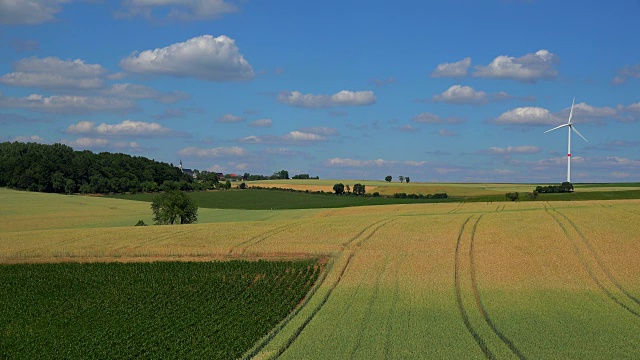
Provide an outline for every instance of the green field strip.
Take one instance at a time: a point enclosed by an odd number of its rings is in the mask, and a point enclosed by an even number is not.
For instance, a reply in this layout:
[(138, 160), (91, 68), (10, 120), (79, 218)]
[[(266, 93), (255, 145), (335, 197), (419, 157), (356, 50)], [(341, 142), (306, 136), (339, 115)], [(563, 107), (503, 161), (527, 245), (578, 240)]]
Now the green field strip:
[[(594, 268), (584, 256), (588, 256), (587, 251), (580, 249), (580, 242), (575, 240), (575, 238), (569, 234), (568, 228), (562, 223), (559, 217), (560, 213), (555, 210), (552, 207), (550, 212), (548, 208), (547, 212), (556, 222), (560, 226), (566, 237), (572, 244), (574, 253), (578, 258), (584, 269), (597, 286), (602, 292), (607, 297), (622, 308), (635, 317), (640, 318), (640, 313), (625, 303), (609, 289), (605, 285), (601, 279), (595, 273)], [(551, 211), (552, 211), (559, 215), (554, 215)]]
[(384, 359), (388, 359), (392, 358), (392, 349), (393, 345), (392, 336), (394, 329), (393, 323), (396, 317), (397, 310), (400, 292), (400, 270), (402, 265), (407, 257), (407, 253), (403, 253), (396, 261), (394, 268), (395, 269), (393, 277), (394, 281), (392, 300), (392, 304), (389, 308), (386, 320), (385, 334), (385, 338), (383, 350)]
[(480, 215), (474, 223), (471, 235), (469, 255), (470, 267), (470, 273), (473, 291), (478, 309), (487, 324), (493, 332), (511, 351), (515, 356), (522, 360), (527, 359), (515, 345), (511, 339), (510, 339), (499, 330), (489, 315), (481, 299), (477, 283), (475, 259), (474, 252), (475, 236), (478, 223), (479, 223), (483, 215)]
[(602, 260), (595, 249), (591, 243), (587, 238), (572, 220), (567, 216), (559, 211), (554, 209), (554, 211), (560, 215), (566, 220), (579, 236), (582, 241), (586, 246), (591, 255), (595, 260), (597, 264), (610, 282), (628, 298), (632, 301), (639, 305), (640, 305), (640, 300), (632, 294), (628, 292), (628, 290), (621, 285), (619, 281), (615, 278), (611, 272)]

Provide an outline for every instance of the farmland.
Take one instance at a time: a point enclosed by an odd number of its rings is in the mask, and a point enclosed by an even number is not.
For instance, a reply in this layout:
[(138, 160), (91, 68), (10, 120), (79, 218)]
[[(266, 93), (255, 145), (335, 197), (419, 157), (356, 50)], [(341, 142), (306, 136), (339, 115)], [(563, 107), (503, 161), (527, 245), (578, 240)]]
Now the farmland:
[[(9, 264), (90, 261), (147, 262), (160, 260), (299, 259), (329, 255), (329, 260), (314, 292), (268, 334), (245, 350), (245, 357), (294, 359), (307, 358), (544, 358), (605, 358), (634, 359), (640, 357), (640, 248), (640, 200), (503, 202), (399, 204), (321, 209), (288, 210), (276, 217), (251, 216), (251, 212), (281, 213), (267, 210), (215, 210), (225, 221), (210, 222), (202, 221), (195, 225), (135, 227), (129, 225), (149, 214), (148, 203), (116, 199), (90, 198), (129, 211), (116, 223), (105, 223), (103, 207), (82, 207), (83, 223), (56, 227), (39, 225), (50, 220), (45, 210), (34, 215), (19, 228), (4, 220), (0, 225), (0, 262)], [(14, 196), (40, 195), (4, 190), (0, 213), (12, 215), (8, 204)], [(54, 195), (45, 201), (64, 202), (73, 197)], [(234, 217), (224, 217), (224, 211), (234, 212)]]

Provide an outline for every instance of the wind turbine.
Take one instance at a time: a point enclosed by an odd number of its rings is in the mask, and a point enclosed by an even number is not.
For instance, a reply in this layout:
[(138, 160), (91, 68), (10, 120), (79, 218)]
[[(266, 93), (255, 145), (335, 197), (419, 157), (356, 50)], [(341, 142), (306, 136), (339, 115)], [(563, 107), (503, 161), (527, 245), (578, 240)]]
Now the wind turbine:
[(568, 127), (568, 147), (567, 168), (567, 182), (571, 183), (570, 179), (571, 159), (571, 132), (572, 130), (588, 143), (588, 140), (578, 132), (571, 121), (572, 117), (573, 108), (574, 106), (575, 98), (574, 96), (572, 103), (569, 118), (567, 123), (556, 127), (544, 132), (546, 133), (550, 132), (554, 130), (559, 129), (563, 127)]

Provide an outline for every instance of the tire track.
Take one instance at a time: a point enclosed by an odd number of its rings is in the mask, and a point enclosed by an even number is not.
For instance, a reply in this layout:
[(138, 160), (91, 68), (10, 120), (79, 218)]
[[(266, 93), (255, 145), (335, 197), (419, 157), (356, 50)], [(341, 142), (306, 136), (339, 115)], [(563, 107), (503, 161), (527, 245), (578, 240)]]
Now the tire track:
[[(343, 245), (343, 251), (348, 251), (347, 258), (337, 278), (330, 286), (330, 287), (308, 317), (300, 324), (293, 334), (286, 342), (270, 359), (275, 359), (279, 357), (297, 340), (299, 336), (325, 305), (343, 278), (346, 272), (349, 267), (357, 249), (367, 240), (371, 238), (381, 227), (395, 220), (396, 219), (383, 219), (368, 226)], [(347, 249), (347, 247), (365, 233), (367, 229), (369, 229), (385, 220), (386, 222), (378, 226), (369, 234), (356, 243), (353, 249)], [(268, 344), (268, 340), (262, 347), (263, 348)], [(250, 358), (258, 354), (257, 353), (248, 357)]]
[(381, 279), (387, 271), (390, 263), (389, 259), (389, 255), (390, 254), (386, 253), (384, 264), (382, 266), (382, 271), (377, 275), (376, 282), (373, 293), (370, 298), (366, 306), (365, 315), (360, 325), (358, 334), (356, 338), (356, 342), (354, 346), (350, 352), (349, 358), (353, 359), (358, 351), (361, 347), (363, 337), (372, 315), (372, 309), (378, 297), (380, 289), (380, 285)]
[(483, 215), (480, 215), (475, 222), (472, 229), (470, 247), (469, 255), (470, 261), (471, 282), (476, 303), (481, 314), (487, 324), (491, 329), (512, 352), (516, 356), (522, 360), (527, 359), (518, 349), (509, 338), (502, 333), (492, 321), (481, 300), (477, 284), (474, 250), (475, 236), (477, 226)]
[(553, 218), (560, 227), (565, 235), (566, 238), (571, 242), (574, 252), (591, 279), (595, 282), (598, 287), (606, 296), (631, 314), (639, 318), (640, 318), (640, 313), (637, 312), (624, 303), (608, 289), (607, 289), (599, 278), (595, 274), (593, 270), (583, 255), (578, 246), (577, 241), (570, 236), (568, 230), (556, 215), (554, 215), (550, 212), (553, 211), (560, 215), (562, 214), (558, 212), (550, 206), (552, 210), (545, 209), (548, 214)]
[(640, 306), (640, 299), (629, 293), (619, 282), (613, 275), (597, 253), (595, 249), (591, 243), (586, 237), (579, 229), (577, 226), (569, 217), (555, 209), (552, 208), (552, 210), (562, 216), (571, 226), (576, 232), (584, 243), (591, 254), (602, 271), (611, 282), (618, 289), (626, 296), (631, 300)]
[(495, 359), (495, 357), (483, 339), (479, 335), (470, 322), (469, 317), (464, 307), (462, 300), (460, 277), (460, 247), (462, 241), (462, 237), (465, 227), (473, 216), (472, 214), (464, 221), (459, 230), (455, 253), (455, 262), (454, 281), (457, 306), (460, 312), (464, 324), (467, 330), (480, 348), (487, 359)]
[(407, 253), (404, 253), (400, 259), (398, 259), (397, 264), (394, 268), (395, 269), (394, 280), (393, 302), (389, 310), (387, 318), (387, 322), (384, 349), (383, 347), (384, 358), (390, 360), (391, 356), (392, 339), (391, 335), (393, 331), (393, 319), (395, 318), (397, 306), (399, 300), (400, 286), (400, 268), (406, 259), (408, 255)]
[(248, 239), (244, 241), (240, 242), (233, 246), (228, 250), (228, 254), (232, 254), (236, 249), (240, 248), (242, 249), (241, 253), (244, 253), (248, 247), (256, 244), (276, 234), (284, 231), (295, 226), (300, 225), (297, 223), (292, 224), (286, 224), (267, 231), (259, 234)]

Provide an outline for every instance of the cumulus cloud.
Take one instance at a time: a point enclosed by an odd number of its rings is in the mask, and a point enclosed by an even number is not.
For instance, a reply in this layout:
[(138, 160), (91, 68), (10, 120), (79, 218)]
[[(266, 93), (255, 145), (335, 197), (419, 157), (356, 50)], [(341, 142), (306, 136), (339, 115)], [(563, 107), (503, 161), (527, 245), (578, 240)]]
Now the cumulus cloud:
[(501, 155), (524, 154), (536, 154), (541, 151), (539, 147), (528, 145), (522, 146), (510, 146), (505, 148), (495, 147), (491, 147), (487, 149), (478, 152), (482, 154), (495, 155)]
[(226, 14), (238, 11), (236, 6), (224, 0), (129, 0), (124, 3), (126, 10), (118, 13), (117, 15), (124, 17), (142, 16), (148, 18), (154, 18), (154, 10), (159, 10), (166, 14), (167, 19), (174, 20), (202, 20), (218, 18)]
[(9, 141), (13, 142), (17, 141), (18, 142), (22, 142), (26, 143), (31, 142), (40, 143), (44, 143), (45, 141), (43, 138), (37, 135), (34, 135), (30, 136), (16, 136)]
[(490, 121), (493, 123), (503, 125), (556, 125), (561, 123), (562, 119), (551, 113), (546, 109), (538, 107), (519, 107), (505, 112), (498, 117)]
[(132, 99), (138, 100), (143, 99), (152, 99), (162, 103), (169, 104), (188, 99), (189, 95), (180, 91), (174, 91), (162, 93), (150, 87), (140, 84), (121, 83), (112, 85), (108, 89), (104, 90), (103, 94), (116, 97)]
[(42, 23), (48, 21), (53, 20), (55, 15), (61, 10), (61, 4), (69, 0), (7, 0), (9, 1), (0, 1), (0, 24), (13, 25), (32, 25)]
[(374, 104), (377, 100), (373, 91), (355, 91), (343, 90), (339, 92), (331, 95), (323, 95), (303, 94), (297, 91), (288, 92), (288, 91), (281, 92), (278, 96), (277, 100), (291, 106), (307, 108), (323, 108), (343, 106), (361, 106)]
[(431, 77), (437, 78), (444, 77), (463, 77), (467, 75), (468, 68), (471, 66), (471, 57), (467, 57), (457, 62), (451, 63), (447, 63), (439, 64), (436, 68), (431, 74)]
[(278, 144), (301, 145), (307, 145), (325, 141), (327, 141), (329, 136), (339, 135), (337, 129), (322, 127), (315, 127), (313, 128), (301, 129), (279, 136), (268, 135), (264, 136), (258, 136), (252, 135), (239, 139), (240, 143), (257, 144)]
[(303, 128), (299, 130), (302, 132), (309, 133), (318, 135), (323, 136), (336, 136), (340, 134), (338, 130), (339, 129), (327, 127), (309, 127), (307, 128)]
[(400, 165), (414, 167), (420, 167), (427, 163), (424, 161), (400, 161), (379, 159), (371, 160), (361, 160), (346, 158), (333, 158), (329, 159), (325, 162), (325, 166), (332, 167), (378, 167)]
[(419, 129), (409, 124), (399, 126), (394, 129), (402, 132), (407, 132), (411, 133), (418, 132), (419, 130)]
[(248, 155), (248, 151), (243, 148), (239, 147), (220, 147), (205, 149), (193, 147), (186, 147), (188, 148), (181, 149), (178, 153), (179, 155), (184, 156), (211, 157), (215, 158), (224, 157), (243, 157)]
[(446, 124), (444, 123), (453, 124), (460, 123), (464, 120), (456, 117), (449, 117), (443, 118), (437, 115), (425, 112), (420, 114), (419, 114), (412, 117), (412, 120), (417, 123), (436, 124)]
[(557, 71), (555, 67), (559, 60), (557, 56), (547, 50), (540, 50), (535, 53), (530, 53), (518, 58), (503, 55), (497, 57), (487, 66), (478, 65), (474, 67), (475, 70), (473, 74), (474, 77), (480, 77), (504, 79), (511, 79), (524, 82), (535, 82), (540, 79), (553, 78), (557, 76)]
[(0, 77), (0, 83), (12, 86), (45, 88), (46, 89), (79, 90), (96, 89), (104, 86), (104, 81), (102, 77), (106, 72), (105, 68), (98, 64), (86, 64), (82, 59), (70, 60), (64, 60), (54, 57), (40, 58), (32, 57), (30, 58), (22, 59), (14, 63), (13, 67), (15, 71), (4, 75)]
[(636, 64), (634, 65), (627, 65), (618, 71), (617, 75), (611, 80), (612, 84), (617, 85), (624, 83), (630, 78), (640, 79), (640, 64)]
[(225, 114), (217, 119), (217, 122), (222, 123), (234, 123), (243, 122), (245, 119), (243, 117), (231, 114)]
[(96, 126), (94, 122), (88, 121), (81, 121), (76, 124), (69, 126), (66, 130), (67, 133), (74, 134), (92, 134), (104, 136), (132, 136), (155, 137), (162, 137), (172, 135), (180, 135), (169, 129), (157, 123), (150, 123), (139, 121), (125, 120), (117, 124), (109, 124), (103, 123)]
[(475, 91), (472, 87), (459, 85), (454, 85), (442, 93), (437, 95), (433, 96), (433, 102), (442, 102), (456, 104), (482, 104), (488, 102), (488, 96), (486, 92), (482, 91)]
[(212, 81), (238, 81), (249, 80), (254, 77), (254, 72), (251, 66), (245, 59), (235, 44), (234, 40), (224, 35), (217, 37), (209, 35), (195, 37), (184, 42), (173, 44), (167, 47), (137, 52), (120, 61), (120, 66), (126, 71), (134, 73), (166, 75), (180, 77), (188, 77)]
[[(537, 107), (520, 107), (505, 112), (495, 119), (489, 121), (493, 123), (503, 125), (559, 125), (567, 122), (570, 111), (570, 106), (556, 113), (551, 113), (548, 109)], [(583, 123), (596, 122), (600, 122), (607, 118), (618, 118), (619, 112), (615, 109), (608, 107), (596, 107), (583, 102), (574, 105), (572, 118), (572, 122)]]
[(446, 129), (440, 129), (437, 133), (438, 135), (446, 137), (454, 137), (459, 136), (459, 134), (448, 130)]
[(130, 99), (102, 97), (76, 96), (63, 95), (65, 96), (53, 96), (47, 97), (37, 94), (32, 94), (26, 97), (5, 97), (0, 94), (0, 108), (21, 108), (33, 110), (38, 112), (68, 114), (81, 114), (97, 112), (104, 112), (127, 113), (137, 110), (136, 104)]
[(259, 119), (251, 122), (248, 124), (253, 127), (271, 127), (272, 125), (272, 120), (267, 118), (263, 119)]
[(75, 149), (104, 150), (124, 151), (131, 152), (140, 152), (146, 150), (134, 141), (130, 142), (120, 141), (113, 142), (109, 140), (100, 138), (82, 137), (72, 141), (64, 140), (61, 142), (70, 146)]

